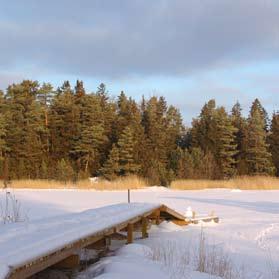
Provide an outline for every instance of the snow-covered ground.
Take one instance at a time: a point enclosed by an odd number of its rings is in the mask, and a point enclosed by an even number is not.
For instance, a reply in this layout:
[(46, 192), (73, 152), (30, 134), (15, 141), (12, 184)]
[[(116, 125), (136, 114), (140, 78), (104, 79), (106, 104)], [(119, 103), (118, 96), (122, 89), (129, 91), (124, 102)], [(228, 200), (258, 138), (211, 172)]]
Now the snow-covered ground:
[[(261, 278), (268, 279), (279, 278), (277, 271), (279, 266), (279, 191), (234, 191), (221, 189), (197, 191), (174, 191), (159, 187), (152, 187), (151, 189), (131, 191), (131, 201), (136, 202), (162, 203), (184, 214), (189, 206), (198, 213), (202, 214), (214, 212), (220, 217), (220, 224), (206, 223), (202, 225), (206, 244), (213, 247), (221, 248), (223, 257), (228, 259), (239, 270), (239, 278)], [(196, 256), (193, 251), (200, 243), (201, 225), (193, 225), (183, 228), (164, 223), (157, 228), (153, 227), (147, 240), (139, 240), (136, 245), (124, 248), (118, 252), (116, 256), (104, 259), (102, 263), (104, 267), (104, 273), (98, 278), (137, 278), (136, 275), (141, 271), (141, 277), (150, 278), (213, 278), (197, 272), (188, 271), (185, 277), (171, 269), (176, 265), (176, 271), (181, 267), (182, 261), (178, 258), (183, 256), (186, 270), (188, 264)], [(106, 205), (127, 202), (127, 191), (100, 192), (96, 191), (60, 190), (15, 190), (16, 198), (21, 201), (22, 209), (28, 217), (28, 221), (81, 211)], [(156, 243), (165, 243), (165, 250), (158, 251)], [(4, 201), (4, 192), (0, 192), (0, 200)], [(169, 258), (162, 261), (163, 255), (167, 253)], [(120, 272), (124, 271), (131, 276), (126, 277)], [(170, 254), (176, 258), (177, 264), (171, 258)], [(138, 251), (144, 249), (144, 255)], [(3, 241), (0, 232), (0, 242)]]

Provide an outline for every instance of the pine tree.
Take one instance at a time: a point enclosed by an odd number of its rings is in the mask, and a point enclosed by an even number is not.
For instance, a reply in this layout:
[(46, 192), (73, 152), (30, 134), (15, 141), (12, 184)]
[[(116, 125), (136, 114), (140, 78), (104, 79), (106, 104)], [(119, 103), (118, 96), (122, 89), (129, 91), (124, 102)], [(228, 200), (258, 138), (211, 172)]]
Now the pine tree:
[(109, 99), (108, 94), (108, 90), (107, 92), (106, 85), (103, 83), (102, 83), (98, 86), (96, 94), (99, 98), (100, 97), (102, 107), (103, 105), (104, 107), (106, 103), (107, 103)]
[(265, 117), (260, 106), (258, 104), (258, 100), (255, 100), (251, 108), (249, 117), (248, 121), (247, 144), (246, 156), (248, 165), (248, 170), (250, 175), (265, 174), (273, 174), (274, 170), (274, 167), (271, 161), (271, 154), (268, 150), (266, 127)]
[(273, 114), (271, 128), (271, 133), (269, 137), (270, 149), (272, 155), (272, 159), (274, 164), (276, 168), (276, 173), (278, 177), (279, 175), (279, 114), (278, 112)]
[[(6, 122), (4, 110), (4, 95), (2, 91), (0, 91), (0, 162), (2, 162), (3, 162), (5, 157), (5, 153), (7, 150), (6, 136), (7, 132)], [(3, 165), (2, 163), (0, 164)]]
[(107, 161), (106, 161), (104, 165), (101, 169), (101, 173), (106, 179), (111, 180), (116, 179), (118, 176), (120, 172), (119, 159), (119, 151), (118, 147), (114, 144), (111, 150)]
[[(19, 84), (14, 84), (8, 87), (6, 98), (6, 107), (9, 112), (6, 116), (7, 132), (6, 140), (9, 151), (8, 156), (9, 156), (10, 168), (11, 173), (17, 173), (18, 177), (39, 178), (40, 174), (39, 173), (40, 166), (46, 155), (45, 152), (44, 138), (45, 132), (44, 111), (41, 105), (37, 100), (37, 95), (39, 91), (39, 83), (27, 80), (26, 80)], [(19, 159), (24, 165), (24, 171), (21, 175), (17, 168)]]
[(83, 81), (81, 81), (77, 80), (75, 88), (75, 93), (76, 97), (78, 97), (79, 98), (84, 96), (85, 94), (85, 90), (83, 85)]
[(80, 131), (78, 140), (74, 142), (71, 154), (76, 154), (80, 160), (80, 164), (81, 170), (90, 175), (96, 175), (101, 163), (101, 158), (103, 151), (102, 147), (106, 144), (108, 140), (105, 134), (104, 122), (100, 104), (98, 97), (94, 95), (85, 95), (80, 100), (80, 113), (79, 122)]

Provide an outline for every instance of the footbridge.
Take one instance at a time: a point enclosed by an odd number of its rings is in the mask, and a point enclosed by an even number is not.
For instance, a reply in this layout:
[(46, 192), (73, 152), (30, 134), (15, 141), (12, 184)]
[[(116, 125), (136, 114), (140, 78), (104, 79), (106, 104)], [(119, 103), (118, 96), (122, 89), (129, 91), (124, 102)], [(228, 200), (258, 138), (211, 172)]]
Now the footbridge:
[[(137, 203), (130, 203), (126, 204), (118, 204), (89, 210), (79, 213), (69, 214), (26, 223), (9, 224), (0, 229), (0, 279), (23, 279), (28, 278), (52, 266), (65, 267), (70, 267), (74, 265), (80, 260), (77, 252), (84, 248), (89, 249), (97, 249), (109, 245), (112, 239), (119, 239), (125, 237), (126, 244), (132, 243), (134, 239), (134, 231), (140, 231), (142, 239), (148, 237), (148, 230), (151, 224), (159, 224), (163, 221), (171, 221), (178, 225), (187, 225), (195, 220), (186, 220), (185, 216), (165, 205), (159, 204)], [(207, 216), (207, 220), (213, 220), (218, 221), (218, 217), (214, 216)]]

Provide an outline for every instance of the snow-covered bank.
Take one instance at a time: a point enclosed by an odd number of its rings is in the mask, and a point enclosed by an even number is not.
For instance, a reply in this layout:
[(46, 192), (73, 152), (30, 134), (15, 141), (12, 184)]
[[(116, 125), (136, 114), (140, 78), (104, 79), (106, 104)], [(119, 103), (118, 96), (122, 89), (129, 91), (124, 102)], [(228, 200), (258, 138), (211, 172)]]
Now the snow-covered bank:
[[(140, 244), (130, 244), (130, 245), (122, 247), (115, 256), (102, 259), (100, 263), (79, 275), (76, 279), (86, 279), (90, 278), (103, 279), (143, 279), (141, 278), (150, 279), (167, 279), (171, 278), (182, 279), (181, 277), (177, 277), (174, 273), (170, 273), (165, 265), (158, 261), (154, 261), (153, 257), (154, 251), (146, 245)], [(195, 271), (188, 269), (187, 276), (182, 278), (204, 279), (221, 279), (220, 277), (214, 276), (208, 274)], [(103, 270), (101, 275), (94, 277), (96, 267), (97, 268), (101, 268)]]
[[(220, 218), (219, 225), (211, 224), (204, 224), (204, 231), (208, 242), (222, 247), (226, 253), (231, 257), (235, 265), (245, 267), (249, 272), (251, 278), (260, 278), (271, 279), (271, 269), (275, 270), (279, 268), (279, 198), (279, 191), (234, 191), (221, 189), (197, 191), (173, 191), (163, 188), (153, 188), (145, 190), (131, 191), (131, 201), (138, 202), (163, 203), (184, 214), (189, 206), (198, 213), (209, 213), (213, 210)], [(63, 214), (83, 211), (88, 209), (127, 201), (127, 191), (101, 192), (97, 191), (55, 190), (16, 190), (15, 192), (30, 220), (34, 220)], [(187, 239), (197, 239), (200, 234), (200, 227), (194, 225), (178, 231), (164, 227), (154, 228), (146, 242), (141, 244), (148, 246), (152, 245), (147, 241), (155, 241), (155, 239), (179, 239), (178, 235)], [(0, 192), (0, 199), (4, 200), (4, 192)]]

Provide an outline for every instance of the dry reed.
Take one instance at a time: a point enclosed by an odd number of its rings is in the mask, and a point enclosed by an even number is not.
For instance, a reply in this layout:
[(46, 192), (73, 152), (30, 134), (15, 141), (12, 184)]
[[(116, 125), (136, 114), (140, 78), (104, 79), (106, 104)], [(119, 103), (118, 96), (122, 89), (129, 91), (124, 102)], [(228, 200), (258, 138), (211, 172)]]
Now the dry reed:
[(134, 176), (126, 177), (117, 179), (113, 181), (101, 180), (101, 179), (96, 182), (93, 182), (89, 180), (81, 180), (76, 183), (70, 182), (65, 183), (60, 181), (50, 180), (34, 180), (28, 179), (16, 180), (12, 180), (9, 187), (16, 189), (73, 189), (96, 190), (114, 190), (137, 189), (145, 188), (147, 184), (144, 179)]
[(279, 178), (264, 176), (245, 176), (227, 180), (190, 180), (192, 179), (186, 180), (176, 180), (171, 183), (171, 189), (182, 190), (200, 190), (204, 189), (223, 188), (235, 189), (248, 190), (279, 190)]

